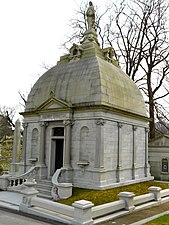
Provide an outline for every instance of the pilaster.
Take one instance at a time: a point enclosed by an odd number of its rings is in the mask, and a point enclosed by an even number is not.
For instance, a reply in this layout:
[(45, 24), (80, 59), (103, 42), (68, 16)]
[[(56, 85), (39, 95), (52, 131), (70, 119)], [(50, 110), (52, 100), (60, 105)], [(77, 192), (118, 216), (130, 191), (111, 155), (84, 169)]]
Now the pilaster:
[(136, 134), (137, 126), (133, 125), (132, 129), (133, 127), (133, 144), (132, 159), (132, 179), (134, 180), (136, 178), (135, 175), (136, 177), (135, 173), (136, 159)]
[(121, 181), (120, 172), (122, 165), (122, 130), (123, 124), (119, 122), (117, 123), (118, 129), (118, 140), (117, 155), (117, 165), (116, 174), (117, 182), (120, 182)]
[(65, 168), (70, 168), (71, 166), (70, 167), (70, 162), (71, 146), (71, 127), (74, 123), (74, 122), (70, 120), (66, 120), (64, 121), (63, 122), (63, 123), (65, 127), (65, 147), (64, 151), (65, 149), (64, 153), (63, 166)]
[(22, 158), (20, 163), (19, 164), (19, 168), (20, 166), (19, 171), (21, 173), (25, 173), (26, 171), (26, 151), (27, 141), (27, 137), (28, 123), (23, 123), (22, 125), (24, 129), (23, 132), (23, 138), (22, 153)]
[(40, 123), (41, 128), (40, 135), (40, 143), (39, 156), (39, 160), (38, 160), (40, 165), (45, 165), (45, 138), (46, 128), (48, 124), (49, 123), (43, 122)]
[(96, 146), (95, 163), (95, 167), (98, 168), (104, 168), (104, 126), (105, 122), (104, 119), (101, 118), (96, 120)]

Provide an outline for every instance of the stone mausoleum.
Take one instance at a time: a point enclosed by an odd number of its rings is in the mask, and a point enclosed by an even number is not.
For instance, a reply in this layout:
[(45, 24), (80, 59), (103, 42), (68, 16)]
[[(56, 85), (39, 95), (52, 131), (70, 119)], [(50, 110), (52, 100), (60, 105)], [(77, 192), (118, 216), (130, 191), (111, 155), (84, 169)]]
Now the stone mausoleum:
[(149, 160), (151, 171), (150, 169), (152, 176), (153, 174), (154, 178), (158, 180), (169, 181), (169, 135), (163, 135), (159, 136), (149, 142)]
[(32, 88), (28, 96), (25, 110), (22, 114), (24, 118), (23, 152), (22, 159), (19, 165), (19, 173), (21, 174), (27, 171), (34, 166), (39, 167), (39, 179), (46, 180), (51, 180), (56, 171), (63, 168), (60, 180), (65, 183), (70, 182), (76, 187), (96, 189), (105, 189), (126, 184), (150, 180), (152, 178), (149, 172), (148, 157), (148, 119), (146, 113), (146, 109), (143, 97), (135, 83), (120, 69), (112, 48), (101, 49), (98, 42), (95, 24), (94, 10), (91, 2), (90, 2), (87, 15), (88, 28), (84, 34), (81, 44), (73, 44), (68, 54), (60, 57), (60, 59), (55, 66), (42, 75)]

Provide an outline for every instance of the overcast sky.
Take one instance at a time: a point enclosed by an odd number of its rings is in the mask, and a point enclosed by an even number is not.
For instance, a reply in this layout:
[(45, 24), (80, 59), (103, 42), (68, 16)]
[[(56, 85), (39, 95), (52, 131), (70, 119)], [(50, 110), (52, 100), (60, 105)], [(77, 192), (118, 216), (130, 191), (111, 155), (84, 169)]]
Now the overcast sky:
[(74, 14), (78, 4), (80, 4), (81, 0), (0, 0), (0, 27), (1, 31), (0, 40), (0, 106), (6, 105), (10, 107), (19, 105), (19, 96), (18, 91), (24, 93), (28, 93), (31, 87), (38, 78), (38, 74), (42, 74), (42, 70), (41, 66), (43, 62), (50, 65), (55, 65), (63, 51), (60, 46), (69, 28), (68, 27), (69, 21)]
[[(76, 9), (79, 9), (79, 5), (83, 2), (88, 3), (88, 0), (0, 0), (0, 56), (0, 106), (14, 107), (20, 112), (19, 104), (20, 98), (18, 93), (19, 91), (24, 94), (28, 94), (31, 88), (40, 75), (44, 74), (44, 70), (42, 67), (43, 61), (48, 65), (55, 65), (61, 56), (65, 51), (60, 47), (69, 31), (70, 18), (75, 18)], [(106, 0), (92, 0), (93, 4), (102, 8), (106, 7)]]

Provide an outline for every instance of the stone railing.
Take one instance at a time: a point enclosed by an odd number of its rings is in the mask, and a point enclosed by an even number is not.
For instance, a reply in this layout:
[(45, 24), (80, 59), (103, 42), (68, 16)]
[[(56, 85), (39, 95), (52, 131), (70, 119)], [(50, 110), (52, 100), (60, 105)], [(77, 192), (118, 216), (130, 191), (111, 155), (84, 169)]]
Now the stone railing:
[(21, 175), (17, 176), (13, 176), (8, 178), (9, 182), (9, 187), (8, 185), (7, 190), (12, 190), (19, 189), (19, 188), (26, 180), (33, 181), (38, 178), (38, 173), (39, 167), (35, 166), (32, 167), (25, 173)]
[[(24, 212), (52, 219), (52, 220), (62, 222), (68, 224), (73, 224), (80, 225), (89, 224), (87, 225), (96, 224), (108, 220), (116, 218), (120, 216), (124, 215), (143, 209), (162, 204), (163, 203), (169, 202), (169, 189), (161, 190), (161, 188), (153, 186), (149, 188), (149, 193), (139, 196), (135, 196), (135, 194), (131, 192), (123, 192), (119, 193), (119, 201), (112, 202), (97, 206), (95, 206), (92, 202), (84, 200), (75, 201), (71, 206), (69, 206), (48, 200), (36, 197), (36, 190), (32, 191), (30, 196), (30, 191), (24, 192), (23, 202), (21, 204), (19, 209)], [(48, 210), (48, 213), (43, 214), (43, 209)]]
[(5, 190), (14, 190), (16, 191), (22, 189), (23, 184), (26, 180), (33, 181), (38, 178), (38, 173), (39, 167), (35, 166), (32, 167), (25, 173), (18, 176), (7, 175), (5, 174), (1, 176), (0, 177), (0, 189)]
[(52, 189), (51, 194), (54, 200), (63, 199), (64, 199), (68, 198), (72, 196), (72, 184), (70, 183), (59, 183), (59, 178), (64, 170), (66, 169), (62, 168), (61, 169), (57, 169), (52, 178), (52, 182), (53, 186)]

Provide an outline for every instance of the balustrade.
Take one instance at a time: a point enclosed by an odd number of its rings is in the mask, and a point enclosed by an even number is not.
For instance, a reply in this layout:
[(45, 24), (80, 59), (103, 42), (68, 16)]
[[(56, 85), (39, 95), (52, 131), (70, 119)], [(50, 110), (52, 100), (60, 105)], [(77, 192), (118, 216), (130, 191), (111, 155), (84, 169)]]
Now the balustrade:
[(31, 167), (30, 170), (29, 170), (25, 173), (19, 176), (15, 177), (8, 177), (9, 184), (7, 188), (8, 190), (14, 188), (21, 186), (22, 184), (28, 180), (36, 180), (34, 179), (38, 178), (38, 173), (39, 167), (35, 166), (37, 167)]

